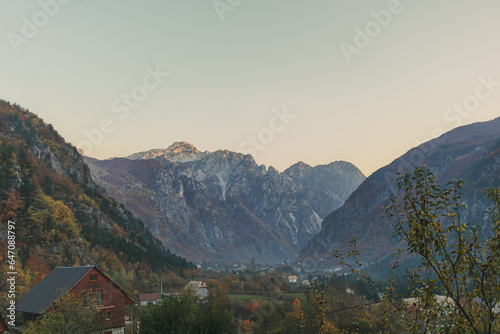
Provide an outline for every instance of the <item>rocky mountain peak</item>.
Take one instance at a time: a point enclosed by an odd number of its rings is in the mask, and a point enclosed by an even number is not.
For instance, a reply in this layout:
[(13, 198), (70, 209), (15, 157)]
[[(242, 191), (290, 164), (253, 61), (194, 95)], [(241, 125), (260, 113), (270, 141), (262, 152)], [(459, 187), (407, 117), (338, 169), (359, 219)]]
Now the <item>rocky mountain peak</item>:
[(135, 153), (127, 157), (128, 159), (137, 160), (142, 160), (155, 159), (160, 157), (164, 157), (171, 161), (185, 163), (183, 162), (195, 161), (200, 159), (206, 156), (209, 152), (207, 151), (203, 152), (199, 151), (196, 147), (187, 142), (183, 141), (179, 141), (174, 143), (165, 149), (153, 149), (148, 151)]
[(312, 169), (313, 168), (309, 165), (301, 161), (299, 161), (284, 171), (285, 174), (291, 177), (302, 178), (305, 171)]
[(166, 149), (168, 152), (175, 155), (196, 154), (200, 153), (200, 152), (196, 147), (189, 143), (184, 141), (177, 141), (179, 142), (175, 142)]
[(319, 231), (322, 218), (340, 206), (348, 196), (365, 178), (360, 171), (343, 170), (339, 174), (337, 168), (332, 168), (332, 172), (321, 167), (312, 167), (300, 161), (289, 169), (294, 173), (281, 173), (275, 168), (257, 164), (252, 156), (228, 150), (217, 150), (213, 152), (201, 152), (187, 142), (176, 142), (166, 149), (138, 153), (128, 157), (135, 160), (133, 164), (127, 163), (127, 158), (101, 161), (87, 159), (96, 180), (114, 197), (133, 209), (159, 237), (166, 247), (192, 260), (211, 259), (234, 261), (250, 261), (253, 257), (264, 263), (277, 263), (295, 258), (311, 237)]

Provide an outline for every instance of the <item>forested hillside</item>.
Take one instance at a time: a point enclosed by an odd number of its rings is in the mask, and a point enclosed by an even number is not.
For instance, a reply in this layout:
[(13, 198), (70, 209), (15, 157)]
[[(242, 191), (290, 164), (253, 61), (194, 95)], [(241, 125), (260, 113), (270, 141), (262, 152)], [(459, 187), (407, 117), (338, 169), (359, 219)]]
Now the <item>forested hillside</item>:
[(17, 105), (0, 100), (0, 292), (0, 298), (5, 294), (7, 263), (7, 224), (9, 220), (15, 223), (17, 290), (19, 297), (56, 266), (97, 265), (129, 292), (149, 290), (156, 286), (160, 279), (178, 279), (177, 275), (188, 275), (191, 267), (185, 260), (165, 250), (161, 244), (142, 223), (120, 204), (106, 196), (102, 190), (92, 181), (89, 170), (76, 148), (66, 142), (50, 124), (46, 124), (34, 114)]
[(445, 184), (454, 178), (465, 181), (463, 203), (467, 208), (463, 213), (462, 218), (469, 223), (487, 229), (487, 220), (484, 213), (492, 203), (484, 196), (485, 187), (500, 187), (500, 117), (487, 122), (476, 123), (456, 128), (432, 140), (414, 148), (388, 165), (378, 170), (365, 180), (348, 199), (343, 206), (326, 217), (322, 223), (322, 230), (313, 237), (302, 251), (300, 259), (315, 262), (322, 261), (325, 266), (337, 261), (331, 256), (332, 249), (348, 250), (351, 246), (350, 241), (354, 235), (360, 238), (360, 246), (361, 256), (376, 263), (384, 263), (393, 253), (398, 239), (392, 237), (393, 229), (390, 223), (381, 213), (381, 208), (388, 205), (389, 195), (397, 193), (395, 178), (398, 173), (404, 174), (423, 164), (435, 174), (437, 183)]

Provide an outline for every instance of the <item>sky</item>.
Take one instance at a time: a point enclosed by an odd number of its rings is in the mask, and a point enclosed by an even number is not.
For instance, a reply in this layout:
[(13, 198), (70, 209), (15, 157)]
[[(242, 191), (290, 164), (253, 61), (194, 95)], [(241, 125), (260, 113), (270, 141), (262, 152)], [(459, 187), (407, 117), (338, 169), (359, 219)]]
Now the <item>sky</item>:
[(87, 155), (101, 159), (125, 156), (136, 152), (167, 147), (177, 141), (187, 141), (202, 151), (224, 149), (253, 155), (257, 163), (283, 170), (300, 160), (312, 166), (342, 160), (352, 162), (367, 176), (389, 163), (413, 147), (458, 126), (500, 117), (500, 1), (397, 1), (210, 0), (144, 1), (117, 0), (43, 0), (37, 1), (1, 0), (0, 8), (0, 98), (27, 108), (49, 123), (70, 143), (83, 149)]

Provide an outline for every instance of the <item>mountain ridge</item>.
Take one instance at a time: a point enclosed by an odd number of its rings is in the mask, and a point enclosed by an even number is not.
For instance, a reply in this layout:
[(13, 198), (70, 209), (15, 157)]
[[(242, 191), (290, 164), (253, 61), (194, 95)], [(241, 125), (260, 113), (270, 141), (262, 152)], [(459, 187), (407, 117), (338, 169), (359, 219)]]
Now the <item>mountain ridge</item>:
[[(191, 268), (187, 261), (166, 250), (139, 219), (135, 218), (123, 205), (106, 196), (99, 186), (92, 180), (89, 169), (76, 148), (65, 141), (52, 126), (19, 105), (0, 100), (0, 217), (2, 221), (13, 220), (16, 224), (16, 250), (19, 296), (56, 266), (97, 265), (129, 291), (142, 288), (144, 283), (131, 279), (139, 272), (141, 277), (154, 273), (158, 275), (187, 270)], [(7, 239), (5, 224), (1, 224), (0, 232), (0, 248), (5, 249)]]
[[(176, 142), (166, 149), (138, 152), (123, 158), (104, 160), (86, 158), (96, 182), (105, 188), (110, 196), (124, 203), (156, 233), (167, 247), (194, 260), (200, 258), (199, 250), (207, 250), (203, 255), (213, 259), (218, 256), (226, 260), (250, 260), (254, 258), (262, 262), (279, 262), (292, 259), (313, 233), (318, 230), (322, 218), (318, 214), (325, 215), (341, 204), (348, 193), (355, 189), (364, 176), (354, 165), (346, 162), (339, 162), (312, 167), (301, 177), (297, 178), (289, 169), (281, 173), (272, 166), (257, 165), (252, 156), (226, 150), (207, 151), (201, 152), (188, 142)], [(133, 170), (128, 162), (116, 159), (131, 159), (143, 165), (149, 180), (145, 180)], [(315, 182), (316, 178), (333, 176), (334, 182)], [(123, 175), (122, 181), (114, 173)], [(226, 253), (227, 248), (232, 250), (230, 255)], [(315, 190), (315, 184), (322, 185)], [(156, 161), (154, 168), (151, 161)], [(226, 244), (220, 248), (219, 243)]]
[[(416, 167), (423, 165), (435, 174), (437, 183), (447, 183), (453, 178), (464, 179), (468, 182), (464, 189), (465, 199), (469, 205), (474, 206), (474, 198), (479, 199), (483, 190), (472, 186), (474, 178), (480, 179), (482, 175), (476, 175), (474, 171), (476, 165), (481, 163), (500, 144), (500, 117), (490, 121), (474, 123), (456, 128), (436, 138), (409, 150), (403, 155), (370, 175), (349, 197), (342, 206), (324, 218), (321, 231), (312, 238), (301, 252), (298, 261), (308, 261), (328, 265), (336, 263), (331, 254), (332, 249), (339, 249), (345, 251), (350, 248), (350, 240), (355, 235), (360, 238), (362, 255), (367, 260), (379, 261), (391, 255), (397, 242), (392, 237), (392, 230), (387, 221), (381, 218), (381, 209), (387, 202), (388, 197), (392, 194), (397, 192), (395, 181), (398, 173), (404, 174), (410, 172)], [(493, 166), (488, 177), (495, 181), (489, 185), (499, 187), (497, 171)], [(472, 211), (477, 213), (487, 207), (483, 201), (482, 209), (477, 208)], [(467, 216), (472, 221), (477, 221), (471, 216)]]

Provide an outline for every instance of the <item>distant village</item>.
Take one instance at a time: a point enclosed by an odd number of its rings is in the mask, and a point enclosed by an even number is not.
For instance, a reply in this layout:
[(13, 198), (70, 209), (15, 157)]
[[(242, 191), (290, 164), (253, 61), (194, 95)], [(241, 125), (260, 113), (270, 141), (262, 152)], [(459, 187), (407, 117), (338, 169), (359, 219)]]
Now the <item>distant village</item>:
[[(0, 314), (0, 333), (22, 333), (24, 325), (41, 317), (60, 298), (67, 294), (82, 295), (85, 302), (94, 297), (104, 314), (104, 323), (103, 334), (113, 334), (140, 333), (140, 325), (133, 326), (132, 310), (133, 306), (144, 307), (154, 305), (166, 298), (179, 297), (183, 290), (192, 292), (200, 303), (205, 302), (208, 295), (209, 288), (206, 283), (200, 280), (192, 280), (180, 291), (169, 291), (168, 287), (164, 290), (162, 283), (160, 287), (160, 291), (141, 293), (137, 296), (130, 296), (96, 266), (80, 266), (76, 267), (56, 267), (18, 301), (15, 307), (15, 321), (9, 321), (9, 315)], [(317, 275), (347, 275), (340, 266), (324, 269), (312, 269), (307, 265), (299, 264), (291, 265), (287, 263), (279, 265), (231, 264), (199, 262), (195, 264), (199, 271), (207, 274), (216, 273), (229, 273), (233, 274), (252, 273), (263, 276), (272, 271), (284, 271), (283, 276), (289, 284), (306, 288), (319, 280), (318, 276), (312, 275), (313, 271)], [(241, 291), (244, 292), (244, 284)]]

